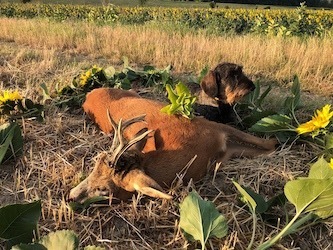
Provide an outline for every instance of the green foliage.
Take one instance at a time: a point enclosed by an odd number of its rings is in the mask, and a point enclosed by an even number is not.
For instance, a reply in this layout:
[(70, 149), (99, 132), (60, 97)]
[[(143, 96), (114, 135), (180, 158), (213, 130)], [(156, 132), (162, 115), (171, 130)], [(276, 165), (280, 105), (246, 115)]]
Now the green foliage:
[[(273, 238), (262, 244), (258, 249), (260, 250), (267, 249), (278, 241), (282, 237), (299, 230), (300, 226), (309, 221), (317, 218), (326, 219), (333, 216), (333, 170), (328, 162), (321, 156), (311, 167), (308, 177), (301, 178), (287, 182), (284, 189), (285, 194), (287, 198), (296, 208), (296, 213), (292, 220)], [(304, 215), (301, 219), (301, 215)]]
[(5, 120), (15, 120), (22, 117), (27, 118), (33, 118), (42, 121), (44, 117), (43, 109), (44, 109), (43, 105), (34, 102), (28, 98), (24, 98), (16, 91), (4, 90), (6, 91), (0, 91), (0, 118), (3, 118)]
[(67, 85), (61, 89), (57, 88), (56, 93), (50, 94), (50, 92), (45, 85), (40, 85), (43, 91), (44, 99), (49, 99), (54, 100), (56, 105), (68, 107), (80, 107), (82, 104), (85, 97), (86, 93), (96, 88), (107, 87), (123, 89), (127, 90), (132, 88), (145, 87), (155, 87), (164, 86), (167, 84), (173, 84), (171, 73), (171, 65), (163, 69), (156, 69), (155, 67), (147, 65), (141, 70), (135, 70), (129, 66), (128, 60), (125, 56), (123, 59), (123, 68), (118, 72), (112, 65), (104, 69), (95, 65), (91, 68), (82, 73), (81, 73), (74, 77), (71, 85)]
[(97, 196), (86, 199), (83, 203), (75, 202), (69, 202), (69, 205), (73, 211), (81, 211), (87, 208), (92, 204), (97, 202), (104, 201), (109, 199), (109, 197), (101, 196)]
[(242, 122), (246, 125), (250, 125), (249, 131), (257, 133), (272, 134), (276, 135), (281, 141), (285, 141), (291, 138), (296, 138), (297, 134), (295, 125), (298, 124), (298, 121), (295, 114), (296, 109), (300, 106), (300, 83), (298, 77), (294, 76), (291, 89), (291, 95), (286, 98), (283, 103), (283, 107), (279, 110), (274, 111), (272, 110), (264, 110), (263, 103), (265, 99), (271, 90), (270, 86), (264, 91), (261, 93), (260, 85), (257, 83), (255, 83), (256, 89), (246, 97), (242, 103), (238, 107), (238, 112), (241, 113), (245, 110), (252, 110), (249, 114), (245, 115)]
[(193, 106), (196, 100), (196, 97), (191, 94), (189, 90), (183, 83), (180, 82), (176, 85), (174, 91), (171, 86), (172, 85), (167, 84), (166, 86), (166, 90), (168, 94), (168, 99), (170, 100), (171, 104), (168, 105), (161, 109), (161, 111), (169, 115), (178, 114), (183, 116), (189, 119), (191, 119), (194, 117), (193, 112), (194, 111)]
[[(57, 231), (49, 233), (49, 234), (41, 238), (38, 242), (39, 243), (24, 244), (20, 244), (13, 247), (12, 246), (12, 250), (60, 250), (58, 249), (65, 250), (78, 250), (79, 242), (79, 240), (77, 236), (73, 231), (69, 230), (57, 230)], [(87, 246), (82, 250), (104, 250), (105, 248), (94, 246)]]
[(255, 233), (256, 229), (257, 219), (256, 213), (262, 213), (266, 212), (268, 208), (268, 204), (262, 196), (256, 193), (249, 188), (244, 187), (240, 185), (235, 181), (233, 181), (233, 183), (242, 196), (241, 200), (249, 207), (251, 214), (252, 212), (253, 224), (253, 228), (251, 240), (247, 248), (248, 249), (252, 249), (252, 246), (254, 241)]
[(210, 237), (214, 237), (221, 238), (226, 236), (228, 228), (226, 221), (223, 215), (220, 214), (212, 202), (203, 200), (196, 192), (191, 192), (184, 200), (180, 205), (180, 226), (184, 233), (187, 239), (193, 241), (200, 241), (203, 250), (205, 249), (205, 245), (207, 241)]
[(60, 249), (67, 250), (74, 250), (78, 248), (79, 242), (78, 238), (77, 237), (73, 231), (67, 230), (62, 230), (60, 231), (52, 232), (45, 236), (39, 240), (39, 243), (46, 247), (49, 250), (56, 250)]
[(268, 208), (268, 204), (262, 196), (256, 193), (252, 190), (249, 188), (242, 186), (235, 181), (233, 181), (233, 183), (242, 196), (242, 200), (249, 208), (252, 214), (253, 213), (262, 213), (266, 212)]
[(296, 206), (296, 213), (299, 214), (303, 212), (311, 212), (323, 219), (333, 216), (333, 170), (328, 162), (322, 157), (320, 157), (317, 162), (312, 165), (308, 177), (296, 180), (290, 181), (285, 185), (285, 192), (286, 196), (291, 203)]
[(0, 126), (0, 164), (8, 160), (21, 154), (23, 149), (23, 139), (21, 130), (19, 126), (14, 122), (10, 122), (12, 123), (6, 123)]
[(59, 21), (70, 20), (78, 20), (103, 24), (115, 23), (128, 24), (143, 24), (152, 21), (159, 23), (163, 23), (167, 22), (193, 28), (194, 30), (205, 29), (212, 33), (221, 35), (227, 33), (244, 34), (253, 33), (276, 36), (324, 36), (332, 33), (333, 21), (332, 11), (328, 10), (312, 10), (308, 9), (304, 6), (297, 9), (274, 10), (252, 9), (205, 8), (169, 8), (147, 7), (122, 7), (109, 5), (105, 6), (76, 5), (38, 4), (19, 4), (5, 3), (0, 5), (0, 16), (15, 18), (46, 18)]
[(41, 213), (41, 202), (39, 201), (26, 204), (15, 204), (6, 206), (0, 208), (0, 238), (6, 241), (8, 248), (19, 243), (29, 243), (33, 240), (34, 233), (37, 229), (37, 223)]

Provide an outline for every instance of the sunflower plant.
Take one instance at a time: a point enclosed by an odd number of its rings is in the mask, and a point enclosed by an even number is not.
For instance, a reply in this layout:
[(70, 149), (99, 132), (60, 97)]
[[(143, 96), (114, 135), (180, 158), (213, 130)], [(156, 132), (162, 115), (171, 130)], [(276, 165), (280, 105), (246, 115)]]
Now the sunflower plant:
[(300, 137), (306, 139), (310, 138), (319, 146), (323, 149), (323, 153), (329, 157), (333, 155), (333, 111), (330, 104), (326, 104), (325, 106), (320, 109), (316, 110), (311, 120), (310, 120), (297, 126), (296, 131)]
[(20, 94), (18, 90), (5, 90), (0, 92), (0, 116), (1, 120), (7, 120), (12, 121), (22, 117), (29, 118), (33, 118), (39, 120), (43, 120), (44, 115), (43, 112), (43, 105), (34, 103), (31, 99), (25, 98)]
[(172, 103), (166, 106), (161, 109), (161, 112), (165, 113), (169, 115), (177, 114), (187, 118), (191, 120), (194, 116), (193, 111), (194, 113), (193, 105), (196, 101), (196, 97), (191, 94), (189, 90), (183, 83), (179, 82), (175, 87), (175, 89), (172, 89), (171, 85), (167, 84), (166, 86), (166, 90), (168, 94), (168, 98), (170, 101)]
[(322, 109), (316, 110), (315, 114), (314, 115), (310, 121), (300, 124), (296, 129), (297, 133), (300, 135), (311, 135), (312, 138), (322, 134), (325, 135), (331, 131), (333, 125), (332, 120), (333, 114), (333, 110), (331, 110), (331, 105), (327, 104)]

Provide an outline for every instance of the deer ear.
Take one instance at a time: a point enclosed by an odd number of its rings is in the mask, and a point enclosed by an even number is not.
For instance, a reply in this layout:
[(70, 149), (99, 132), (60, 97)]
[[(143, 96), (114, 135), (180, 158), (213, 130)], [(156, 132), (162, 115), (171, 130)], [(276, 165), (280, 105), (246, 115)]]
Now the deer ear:
[(132, 183), (134, 190), (135, 190), (144, 194), (151, 197), (166, 199), (172, 199), (172, 196), (167, 194), (163, 192), (163, 190), (159, 184), (154, 180), (143, 172), (142, 171), (138, 171), (136, 172), (135, 181), (134, 179)]
[(200, 82), (201, 87), (205, 93), (209, 96), (213, 98), (216, 97), (218, 91), (217, 82), (216, 84), (216, 79), (214, 71), (210, 70), (206, 76), (202, 79), (201, 84)]

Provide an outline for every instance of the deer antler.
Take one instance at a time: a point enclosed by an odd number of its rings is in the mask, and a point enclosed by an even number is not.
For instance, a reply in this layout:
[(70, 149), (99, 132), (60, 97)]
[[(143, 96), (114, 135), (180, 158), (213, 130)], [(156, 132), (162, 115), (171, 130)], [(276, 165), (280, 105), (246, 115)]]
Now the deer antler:
[(127, 141), (124, 137), (123, 133), (126, 128), (135, 123), (144, 121), (146, 114), (142, 115), (132, 118), (128, 120), (124, 121), (120, 119), (118, 124), (114, 121), (110, 115), (109, 110), (107, 110), (107, 115), (108, 119), (112, 126), (114, 130), (114, 136), (111, 148), (109, 149), (112, 153), (111, 157), (109, 158), (113, 168), (114, 167), (117, 166), (117, 163), (122, 154), (128, 150), (129, 148), (147, 137), (149, 133), (150, 133), (154, 130), (149, 130), (145, 128), (139, 131), (139, 135), (127, 142)]

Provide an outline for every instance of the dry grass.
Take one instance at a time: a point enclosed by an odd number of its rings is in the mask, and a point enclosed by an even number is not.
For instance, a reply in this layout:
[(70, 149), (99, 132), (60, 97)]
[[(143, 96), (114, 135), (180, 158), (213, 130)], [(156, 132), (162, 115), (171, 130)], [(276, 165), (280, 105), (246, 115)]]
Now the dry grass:
[[(196, 247), (193, 243), (186, 242), (179, 229), (179, 213), (178, 206), (191, 188), (195, 188), (201, 195), (213, 201), (228, 220), (229, 234), (222, 240), (209, 240), (208, 249), (245, 249), (250, 241), (252, 230), (251, 215), (243, 204), (239, 202), (237, 193), (231, 181), (232, 177), (269, 198), (282, 191), (285, 182), (296, 177), (305, 175), (309, 168), (308, 163), (316, 154), (312, 148), (308, 148), (304, 145), (282, 145), (273, 155), (251, 159), (233, 159), (219, 169), (215, 176), (209, 175), (198, 183), (185, 185), (179, 184), (170, 191), (175, 196), (172, 201), (155, 200), (144, 197), (134, 197), (132, 202), (109, 205), (95, 205), (80, 213), (73, 213), (69, 208), (65, 198), (70, 190), (80, 178), (90, 172), (94, 162), (94, 157), (109, 144), (110, 139), (104, 136), (91, 123), (86, 121), (81, 110), (67, 111), (50, 106), (46, 112), (46, 121), (42, 123), (26, 120), (22, 122), (25, 143), (24, 156), (17, 161), (9, 162), (0, 169), (0, 205), (42, 199), (42, 216), (39, 223), (39, 233), (43, 235), (58, 229), (73, 229), (80, 237), (82, 247), (91, 244), (104, 246), (108, 249), (192, 249)], [(332, 95), (332, 41), (325, 39), (311, 39), (304, 41), (297, 39), (262, 38), (249, 36), (239, 37), (208, 37), (199, 35), (164, 32), (142, 27), (98, 27), (86, 24), (60, 24), (43, 21), (33, 21), (1, 19), (0, 34), (0, 87), (18, 87), (23, 94), (36, 100), (41, 98), (37, 88), (42, 81), (52, 88), (56, 83), (68, 84), (81, 68), (95, 64), (108, 65), (120, 62), (121, 56), (128, 56), (131, 62), (139, 64), (150, 63), (160, 67), (172, 63), (178, 73), (198, 71), (206, 64), (213, 66), (220, 60), (241, 63), (252, 76), (265, 77), (281, 83), (295, 73), (300, 75), (306, 88), (313, 91), (307, 98), (312, 103), (323, 102), (322, 97), (312, 94), (326, 91), (325, 95)], [(283, 240), (275, 249), (331, 249), (333, 245), (333, 223), (325, 223), (305, 229)], [(285, 223), (284, 210), (276, 207), (272, 212), (277, 219), (269, 222), (259, 220), (255, 242), (256, 245), (275, 234)], [(279, 103), (279, 95), (286, 95), (277, 88), (274, 102)], [(0, 250), (4, 246), (0, 242)]]
[[(244, 65), (246, 72), (252, 75), (283, 84), (290, 81), (295, 73), (300, 77), (303, 89), (329, 96), (333, 94), (333, 38), (309, 38), (305, 40), (298, 38), (292, 38), (262, 37), (249, 35), (245, 36), (234, 36), (222, 37), (208, 36), (203, 32), (187, 32), (178, 27), (163, 27), (170, 31), (165, 31), (153, 23), (149, 26), (97, 26), (93, 24), (79, 23), (56, 23), (43, 20), (18, 20), (1, 18), (0, 41), (9, 41), (37, 49), (48, 49), (53, 53), (65, 53), (72, 56), (88, 55), (93, 58), (92, 64), (96, 58), (104, 58), (110, 64), (119, 63), (124, 55), (132, 62), (139, 64), (152, 64), (158, 67), (164, 67), (171, 63), (176, 73), (198, 72), (206, 65), (212, 66), (222, 61), (230, 61)], [(47, 63), (56, 67), (57, 61), (52, 60)], [(51, 53), (50, 58), (55, 58)]]
[[(180, 249), (188, 247), (191, 249), (195, 246), (185, 241), (178, 228), (179, 216), (178, 204), (182, 201), (189, 189), (194, 188), (203, 196), (213, 201), (228, 220), (229, 230), (228, 236), (221, 240), (210, 240), (210, 249), (245, 249), (250, 240), (252, 227), (251, 215), (243, 204), (238, 201), (238, 194), (231, 181), (234, 178), (244, 184), (251, 187), (269, 199), (283, 190), (283, 186), (285, 182), (298, 176), (303, 176), (308, 170), (308, 162), (315, 156), (304, 146), (282, 147), (271, 155), (254, 159), (235, 159), (220, 167), (215, 177), (208, 175), (201, 182), (184, 186), (179, 184), (170, 191), (174, 196), (173, 201), (154, 200), (143, 197), (134, 197), (132, 202), (111, 205), (96, 205), (80, 213), (72, 213), (65, 199), (69, 191), (82, 176), (87, 174), (91, 171), (95, 156), (109, 144), (110, 138), (102, 135), (90, 122), (86, 123), (81, 110), (71, 114), (52, 107), (47, 112), (45, 124), (27, 120), (23, 123), (25, 143), (25, 156), (15, 163), (11, 163), (1, 171), (0, 182), (1, 203), (5, 204), (42, 199), (42, 215), (39, 225), (41, 236), (58, 229), (73, 229), (80, 237), (82, 246), (90, 244), (96, 244), (115, 249)], [(306, 229), (283, 240), (281, 245), (276, 249), (330, 249), (333, 245), (332, 237), (333, 231), (333, 225), (328, 223)], [(275, 234), (285, 223), (284, 212), (281, 208), (276, 208), (272, 212), (277, 218), (270, 222), (259, 221), (255, 242), (257, 244)]]

